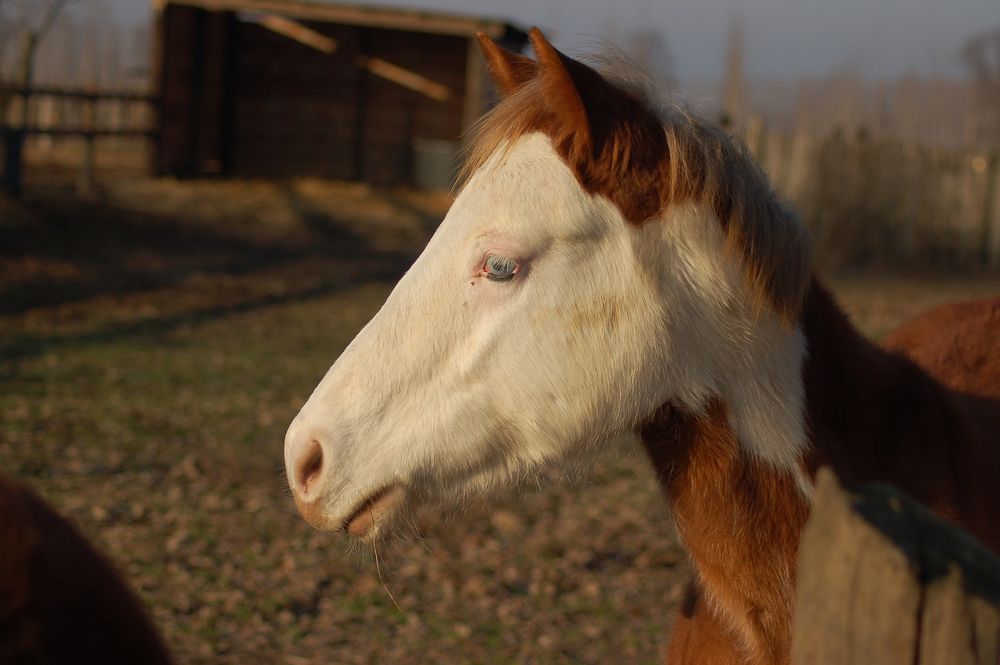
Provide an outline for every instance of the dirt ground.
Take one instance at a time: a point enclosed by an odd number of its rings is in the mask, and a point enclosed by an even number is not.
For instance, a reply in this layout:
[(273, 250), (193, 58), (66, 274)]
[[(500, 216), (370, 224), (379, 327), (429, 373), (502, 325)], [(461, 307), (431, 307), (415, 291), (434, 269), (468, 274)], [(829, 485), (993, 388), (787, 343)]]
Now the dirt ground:
[[(448, 207), (446, 197), (372, 191), (362, 186), (304, 180), (281, 183), (114, 180), (93, 200), (77, 201), (56, 178), (37, 186), (24, 204), (0, 201), (0, 469), (32, 484), (117, 562), (147, 604), (180, 663), (656, 663), (662, 658), (667, 629), (689, 570), (658, 489), (639, 449), (610, 450), (585, 479), (554, 478), (551, 484), (505, 492), (490, 506), (471, 506), (448, 516), (425, 510), (415, 521), (415, 535), (373, 555), (371, 551), (309, 528), (295, 513), (283, 478), (282, 441), (285, 428), (337, 354), (379, 306)], [(835, 290), (862, 330), (877, 336), (927, 306), (952, 300), (1000, 293), (1000, 276), (868, 272), (831, 277)]]

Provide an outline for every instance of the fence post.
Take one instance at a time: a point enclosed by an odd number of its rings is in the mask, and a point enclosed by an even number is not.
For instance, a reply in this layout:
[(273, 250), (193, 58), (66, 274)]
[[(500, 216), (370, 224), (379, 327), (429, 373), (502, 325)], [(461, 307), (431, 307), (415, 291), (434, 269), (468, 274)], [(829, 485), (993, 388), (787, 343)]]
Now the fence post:
[(22, 165), (23, 146), (26, 132), (20, 128), (3, 127), (4, 159), (3, 186), (5, 192), (13, 198), (17, 198), (21, 195), (23, 178)]
[(96, 154), (96, 138), (95, 134), (96, 116), (96, 96), (89, 96), (83, 100), (83, 125), (84, 151), (77, 183), (77, 193), (84, 196), (92, 194), (95, 189), (95, 179), (94, 175)]
[(1000, 559), (970, 535), (940, 519), (893, 487), (870, 485), (855, 493), (844, 492), (831, 471), (823, 468), (818, 476), (813, 510), (801, 539), (791, 662), (797, 665), (996, 665), (1000, 660)]

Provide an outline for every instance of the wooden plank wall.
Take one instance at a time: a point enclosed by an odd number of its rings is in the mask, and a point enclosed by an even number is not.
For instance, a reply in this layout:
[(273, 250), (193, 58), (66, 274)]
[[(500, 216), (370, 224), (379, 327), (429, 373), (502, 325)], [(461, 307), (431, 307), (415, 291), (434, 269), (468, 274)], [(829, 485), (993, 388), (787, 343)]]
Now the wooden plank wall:
[(185, 175), (222, 173), (228, 170), (231, 115), (232, 62), (235, 33), (235, 17), (232, 13), (210, 12), (185, 6), (167, 5), (158, 22), (159, 95), (161, 99), (159, 130), (154, 160), (154, 172), (161, 174)]
[(227, 12), (204, 12), (201, 17), (201, 33), (203, 44), (201, 48), (202, 66), (194, 83), (198, 92), (198, 105), (192, 112), (197, 134), (193, 150), (194, 168), (198, 173), (215, 174), (222, 173), (228, 170), (230, 159), (229, 153), (232, 124), (232, 87), (235, 82), (233, 76), (233, 57), (236, 35), (236, 16)]
[(358, 32), (346, 27), (326, 25), (309, 25), (314, 29), (336, 40), (338, 48), (331, 56), (292, 41), (255, 24), (240, 22), (238, 26), (233, 144), (233, 173), (243, 176), (277, 176), (310, 175), (347, 179), (352, 176), (351, 140), (354, 134), (355, 98), (359, 70), (351, 64), (358, 52)]
[[(312, 23), (307, 26), (337, 41), (335, 53), (325, 54), (271, 32), (256, 24), (239, 22), (237, 32), (232, 173), (243, 176), (282, 177), (312, 175), (342, 179), (357, 179), (381, 185), (411, 182), (412, 144), (414, 138), (458, 139), (462, 130), (467, 42), (465, 38)], [(452, 91), (447, 101), (438, 101), (367, 72), (358, 64), (361, 56), (384, 59), (447, 86)]]
[[(459, 140), (462, 133), (469, 39), (459, 37), (309, 22), (308, 27), (336, 41), (337, 49), (329, 55), (230, 14), (168, 4), (159, 20), (158, 34), (161, 44), (159, 92), (163, 100), (154, 169), (157, 173), (179, 175), (226, 174), (247, 177), (314, 176), (363, 181), (384, 185), (412, 183), (414, 139)], [(375, 58), (406, 69), (448, 88), (448, 99), (436, 100), (365, 70), (365, 58)]]
[(447, 100), (435, 100), (374, 75), (369, 75), (367, 108), (368, 118), (365, 124), (363, 179), (379, 184), (410, 183), (412, 160), (410, 155), (414, 138), (458, 140), (462, 131), (466, 80), (467, 40), (457, 37), (372, 29), (370, 36), (370, 56), (403, 66), (447, 87), (450, 91)]
[(158, 174), (180, 174), (190, 171), (193, 167), (190, 151), (193, 139), (193, 128), (191, 124), (191, 110), (195, 101), (193, 84), (196, 68), (197, 10), (187, 7), (168, 5), (158, 19), (157, 31), (159, 70), (158, 86), (161, 99), (159, 114), (159, 132), (154, 159), (154, 172)]

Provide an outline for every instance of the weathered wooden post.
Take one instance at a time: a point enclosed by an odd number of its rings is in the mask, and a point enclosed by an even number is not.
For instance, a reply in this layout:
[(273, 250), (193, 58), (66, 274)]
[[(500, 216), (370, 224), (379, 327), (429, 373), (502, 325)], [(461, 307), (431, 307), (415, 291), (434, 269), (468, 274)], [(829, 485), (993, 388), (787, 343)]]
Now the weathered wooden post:
[(4, 159), (5, 165), (3, 181), (4, 189), (14, 198), (21, 194), (23, 173), (22, 164), (24, 143), (29, 128), (30, 114), (30, 100), (37, 50), (42, 41), (49, 32), (59, 14), (72, 0), (50, 0), (41, 16), (41, 20), (36, 27), (24, 26), (22, 32), (21, 51), (18, 70), (15, 82), (20, 90), (21, 101), (20, 120), (17, 130), (8, 130), (4, 142)]
[(35, 55), (40, 38), (38, 33), (28, 30), (23, 35), (19, 71), (16, 80), (19, 86), (20, 101), (19, 120), (15, 129), (8, 130), (5, 142), (4, 188), (10, 196), (16, 198), (21, 195), (23, 179), (23, 154), (30, 117), (30, 87), (33, 79)]
[(857, 492), (844, 492), (830, 470), (820, 470), (812, 514), (803, 533), (800, 549), (792, 660), (797, 665), (998, 665), (1000, 661), (1000, 559), (967, 533), (943, 521), (893, 487), (870, 485)]
[(82, 100), (83, 108), (83, 127), (84, 149), (81, 166), (77, 182), (77, 193), (84, 196), (92, 194), (95, 189), (95, 180), (96, 138), (96, 95), (89, 95)]
[(22, 170), (22, 160), (24, 139), (26, 134), (22, 128), (3, 127), (4, 162), (3, 183), (4, 191), (11, 197), (15, 198), (20, 197), (23, 177)]

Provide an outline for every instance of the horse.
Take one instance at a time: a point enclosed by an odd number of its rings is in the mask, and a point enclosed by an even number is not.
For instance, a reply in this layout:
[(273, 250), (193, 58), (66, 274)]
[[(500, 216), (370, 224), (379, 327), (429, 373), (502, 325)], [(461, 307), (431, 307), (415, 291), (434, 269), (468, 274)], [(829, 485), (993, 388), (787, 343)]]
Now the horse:
[[(880, 480), (899, 486), (996, 549), (1000, 547), (1000, 447), (994, 444), (1000, 421), (1000, 370), (977, 379), (990, 389), (975, 396), (948, 388), (897, 350), (882, 349), (858, 333), (812, 270), (808, 233), (737, 139), (679, 109), (657, 107), (639, 85), (562, 54), (533, 28), (534, 59), (507, 51), (481, 34), (478, 39), (501, 98), (474, 129), (456, 198), (441, 225), (383, 305), (327, 372), (289, 427), (283, 448), (288, 479), (298, 511), (312, 526), (374, 542), (411, 507), (438, 497), (473, 496), (563, 462), (576, 461), (626, 435), (636, 434), (648, 453), (695, 571), (668, 645), (668, 663), (788, 663), (799, 534), (810, 511), (815, 473), (822, 464), (832, 466), (846, 484)], [(965, 334), (997, 352), (994, 334), (971, 319)], [(948, 333), (932, 323), (919, 337)]]
[(172, 660), (159, 634), (149, 619), (144, 605), (134, 594), (109, 560), (96, 550), (75, 527), (24, 484), (0, 476), (0, 663), (73, 663), (153, 665), (169, 665)]
[(893, 331), (883, 341), (884, 347), (904, 354), (952, 390), (995, 397), (1000, 393), (1000, 331), (1000, 299), (993, 298), (942, 305), (916, 316)]

